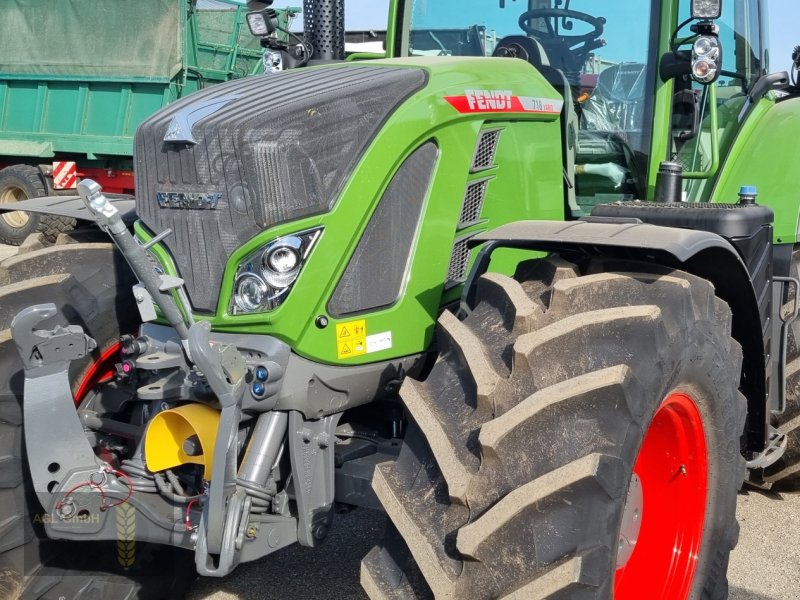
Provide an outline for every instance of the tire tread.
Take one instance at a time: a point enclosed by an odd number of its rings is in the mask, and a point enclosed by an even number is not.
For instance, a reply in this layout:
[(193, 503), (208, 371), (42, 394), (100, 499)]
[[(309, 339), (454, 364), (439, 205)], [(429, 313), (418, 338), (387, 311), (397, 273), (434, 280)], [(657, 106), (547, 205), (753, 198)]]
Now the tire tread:
[[(699, 322), (690, 333), (698, 346), (694, 358), (714, 370), (713, 384), (734, 398), (729, 428), (742, 432), (747, 409), (732, 371), (741, 366), (741, 349), (730, 336), (730, 311), (705, 280), (687, 274), (639, 264), (611, 273), (609, 265), (582, 265), (583, 276), (575, 264), (553, 258), (520, 264), (514, 279), (497, 274), (483, 275), (478, 282), (477, 304), (462, 322), (446, 312), (439, 321), (440, 358), (424, 382), (406, 381), (400, 393), (413, 420), (398, 461), (377, 467), (373, 486), (436, 598), (603, 598), (610, 595), (616, 540), (586, 546), (586, 540), (608, 536), (608, 524), (621, 517), (623, 495), (649, 412), (644, 393), (675, 370), (686, 369), (691, 359), (673, 357), (676, 348), (689, 348), (683, 336), (688, 322)], [(713, 577), (706, 587), (712, 597), (726, 587), (725, 570), (729, 549), (736, 545), (736, 528), (727, 521), (720, 550), (709, 553)], [(393, 587), (377, 576), (373, 552), (362, 568), (369, 576), (370, 598), (391, 598)], [(588, 522), (593, 533), (582, 542), (567, 532)], [(735, 512), (735, 492), (727, 492), (724, 511)], [(603, 342), (587, 359), (581, 351), (595, 340)], [(733, 462), (738, 477), (744, 474), (741, 456)], [(504, 352), (509, 357), (498, 364), (496, 357)], [(458, 394), (465, 408), (454, 406)], [(478, 457), (478, 467), (468, 458), (470, 454)], [(396, 597), (408, 598), (409, 587)], [(704, 358), (709, 353), (725, 360)]]

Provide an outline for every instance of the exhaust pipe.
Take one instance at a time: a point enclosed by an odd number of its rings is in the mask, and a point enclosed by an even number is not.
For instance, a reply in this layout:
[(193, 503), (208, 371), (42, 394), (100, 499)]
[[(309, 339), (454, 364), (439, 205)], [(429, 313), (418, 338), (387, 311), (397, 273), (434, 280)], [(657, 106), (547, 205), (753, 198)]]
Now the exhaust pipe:
[(327, 61), (344, 60), (345, 54), (344, 0), (304, 0), (303, 5), (304, 29), (304, 37), (315, 49), (311, 60)]

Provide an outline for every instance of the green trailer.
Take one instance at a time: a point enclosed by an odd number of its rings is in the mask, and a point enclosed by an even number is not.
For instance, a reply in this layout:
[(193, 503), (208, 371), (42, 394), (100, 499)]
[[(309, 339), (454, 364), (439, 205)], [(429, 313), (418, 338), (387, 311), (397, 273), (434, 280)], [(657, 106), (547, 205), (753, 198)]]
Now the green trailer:
[[(73, 192), (81, 177), (100, 179), (110, 192), (124, 194), (133, 192), (132, 143), (137, 126), (149, 115), (188, 94), (223, 81), (263, 73), (261, 41), (251, 35), (245, 21), (246, 6), (232, 0), (65, 0), (55, 3), (44, 0), (13, 0), (0, 4), (0, 18), (4, 31), (15, 31), (15, 36), (0, 36), (0, 203), (7, 203), (33, 197)], [(68, 219), (36, 216), (16, 211), (0, 218), (0, 243), (20, 243), (29, 233), (41, 231), (51, 238), (70, 224)], [(286, 30), (299, 9), (279, 10), (279, 25)]]

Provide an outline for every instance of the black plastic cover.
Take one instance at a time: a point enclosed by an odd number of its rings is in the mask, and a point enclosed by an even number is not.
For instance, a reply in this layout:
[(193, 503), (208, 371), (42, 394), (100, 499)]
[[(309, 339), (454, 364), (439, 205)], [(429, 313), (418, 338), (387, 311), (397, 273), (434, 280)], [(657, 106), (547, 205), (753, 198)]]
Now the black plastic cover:
[[(136, 133), (134, 152), (136, 180), (137, 212), (146, 226), (157, 234), (169, 228), (174, 232), (163, 241), (172, 255), (195, 311), (213, 312), (217, 304), (224, 267), (232, 252), (265, 228), (330, 210), (365, 150), (389, 115), (407, 98), (426, 84), (426, 73), (421, 69), (351, 65), (339, 65), (320, 69), (299, 70), (232, 81), (192, 95), (173, 104), (145, 121)], [(215, 209), (161, 207), (157, 200), (157, 192), (209, 195), (218, 200)], [(194, 142), (165, 142), (168, 129), (175, 138)]]
[(598, 205), (593, 208), (591, 216), (619, 218), (636, 218), (645, 223), (664, 226), (685, 228), (712, 232), (725, 238), (750, 237), (757, 233), (760, 228), (775, 221), (773, 212), (769, 207), (758, 205), (721, 204), (713, 203), (666, 203), (633, 201)]

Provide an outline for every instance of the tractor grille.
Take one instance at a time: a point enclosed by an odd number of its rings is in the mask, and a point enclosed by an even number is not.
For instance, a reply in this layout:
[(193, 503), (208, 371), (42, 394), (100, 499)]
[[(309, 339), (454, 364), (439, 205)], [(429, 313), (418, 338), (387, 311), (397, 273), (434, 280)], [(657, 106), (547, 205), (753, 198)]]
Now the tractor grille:
[[(195, 312), (212, 313), (216, 308), (225, 265), (233, 252), (259, 232), (274, 225), (330, 211), (367, 147), (391, 113), (407, 98), (425, 85), (427, 75), (419, 69), (349, 65), (338, 65), (321, 69), (299, 70), (233, 81), (201, 91), (173, 104), (144, 122), (136, 133), (135, 146), (137, 213), (145, 225), (156, 235), (170, 228), (173, 232), (162, 241), (173, 257)], [(214, 197), (216, 206), (164, 205), (163, 199), (168, 193), (180, 197)], [(163, 141), (169, 130), (174, 139), (190, 141)]]
[(466, 280), (471, 253), (471, 251), (468, 247), (468, 241), (477, 233), (464, 238), (455, 243), (451, 256), (445, 288), (453, 287), (462, 283)]
[(500, 129), (481, 132), (476, 147), (472, 163), (471, 171), (473, 173), (488, 169), (493, 167), (498, 143), (501, 133)]
[[(459, 221), (457, 228), (460, 231), (478, 223), (480, 219), (490, 182), (493, 177), (468, 182), (465, 191)], [(480, 132), (478, 136), (470, 169), (471, 174), (495, 168), (494, 162), (502, 129), (493, 129)], [(472, 251), (468, 247), (468, 240), (478, 233), (474, 232), (460, 238), (455, 241), (451, 255), (445, 287), (450, 288), (460, 284), (466, 280)]]
[(463, 228), (479, 221), (489, 181), (488, 179), (469, 183), (466, 190), (459, 223), (459, 228)]

